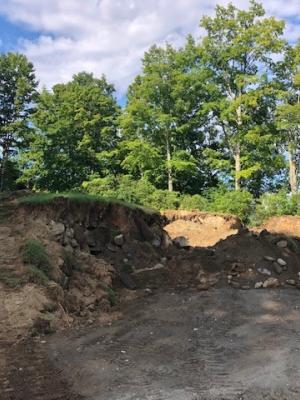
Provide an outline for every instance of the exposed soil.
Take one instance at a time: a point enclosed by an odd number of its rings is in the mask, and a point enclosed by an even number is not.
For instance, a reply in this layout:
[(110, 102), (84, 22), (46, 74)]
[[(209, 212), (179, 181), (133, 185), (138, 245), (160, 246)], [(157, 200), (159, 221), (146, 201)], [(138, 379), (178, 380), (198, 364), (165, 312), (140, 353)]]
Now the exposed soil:
[[(18, 206), (10, 200), (0, 206), (0, 273), (13, 274), (13, 278), (26, 278), (27, 267), (20, 256), (26, 239), (36, 239), (43, 243), (50, 257), (52, 267), (50, 280), (46, 286), (27, 281), (14, 288), (9, 288), (2, 279), (0, 286), (0, 400), (18, 400), (109, 399), (113, 400), (164, 399), (192, 400), (266, 399), (279, 400), (299, 398), (299, 372), (296, 366), (299, 361), (299, 311), (297, 303), (300, 285), (300, 240), (294, 232), (292, 237), (276, 229), (271, 233), (262, 228), (254, 232), (248, 231), (236, 217), (215, 214), (169, 211), (162, 216), (118, 204), (80, 203), (58, 198), (53, 203), (37, 206)], [(263, 286), (269, 279), (276, 290), (254, 289), (256, 285)], [(53, 337), (44, 334), (57, 330)]]
[(168, 224), (164, 227), (172, 239), (182, 236), (187, 237), (189, 246), (198, 247), (204, 247), (213, 246), (221, 240), (225, 239), (229, 236), (236, 234), (242, 227), (242, 223), (237, 217), (219, 214), (215, 214), (200, 212), (176, 211), (169, 210), (164, 212), (164, 216), (168, 219)]
[(300, 239), (300, 217), (298, 216), (281, 216), (277, 217), (273, 217), (271, 218), (262, 225), (259, 229), (265, 229), (272, 233), (277, 234), (282, 234), (293, 237), (299, 237)]
[(221, 289), (203, 293), (188, 290), (159, 292), (149, 298), (136, 301), (125, 310), (123, 318), (106, 327), (97, 327), (63, 338), (52, 338), (48, 352), (54, 363), (61, 368), (76, 393), (83, 395), (85, 399), (92, 400), (175, 399), (182, 400), (249, 399), (296, 400), (300, 397), (299, 370), (300, 357), (299, 336), (300, 322), (298, 293), (292, 290), (278, 291), (236, 291), (232, 289)]

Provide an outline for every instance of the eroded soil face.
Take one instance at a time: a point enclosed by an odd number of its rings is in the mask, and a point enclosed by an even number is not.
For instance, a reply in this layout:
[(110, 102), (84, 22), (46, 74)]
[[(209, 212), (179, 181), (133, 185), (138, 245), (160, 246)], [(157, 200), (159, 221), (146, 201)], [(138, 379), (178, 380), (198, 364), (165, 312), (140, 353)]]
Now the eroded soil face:
[(179, 236), (183, 236), (187, 238), (189, 245), (195, 247), (203, 247), (214, 246), (221, 240), (223, 240), (232, 235), (237, 234), (242, 225), (239, 219), (233, 216), (228, 216), (202, 212), (176, 211), (169, 210), (163, 213), (168, 221), (165, 229), (173, 240), (174, 239)]
[(109, 326), (99, 327), (63, 338), (53, 338), (48, 349), (49, 355), (71, 384), (74, 392), (89, 400), (136, 400), (140, 399), (155, 400), (231, 400), (236, 399), (267, 400), (295, 400), (300, 398), (300, 349), (299, 334), (300, 328), (299, 293), (293, 290), (243, 291), (225, 288), (201, 293), (189, 290), (161, 292), (137, 301), (125, 310), (123, 318)]

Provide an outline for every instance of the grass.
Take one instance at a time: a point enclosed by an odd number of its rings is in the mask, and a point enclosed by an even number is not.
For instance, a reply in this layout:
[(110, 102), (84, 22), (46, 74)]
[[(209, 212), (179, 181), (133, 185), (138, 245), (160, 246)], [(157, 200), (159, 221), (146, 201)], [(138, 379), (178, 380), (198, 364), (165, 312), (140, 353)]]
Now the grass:
[(49, 259), (49, 257), (43, 244), (36, 240), (34, 240), (30, 239), (32, 240), (27, 240), (24, 247), (23, 256), (23, 260), (25, 264), (28, 264), (40, 270), (45, 274), (48, 275), (50, 271), (51, 265)]
[(112, 307), (116, 305), (118, 300), (117, 295), (117, 294), (112, 288), (107, 285), (103, 283), (101, 283), (101, 287), (108, 293), (108, 299)]
[(45, 272), (34, 266), (28, 266), (28, 280), (33, 283), (38, 284), (45, 285), (48, 283), (49, 279)]
[(90, 203), (109, 204), (113, 203), (122, 205), (128, 208), (135, 209), (139, 209), (148, 214), (155, 214), (159, 211), (149, 208), (148, 208), (132, 203), (125, 202), (117, 199), (109, 198), (102, 197), (98, 195), (93, 195), (85, 193), (70, 192), (68, 193), (47, 193), (41, 192), (21, 198), (19, 201), (20, 204), (35, 205), (40, 205), (49, 204), (53, 201), (60, 198), (68, 199), (74, 202), (83, 203)]
[(27, 281), (23, 278), (25, 277), (18, 276), (12, 271), (11, 270), (1, 269), (0, 272), (0, 282), (11, 288), (16, 288), (23, 285)]
[(71, 275), (73, 271), (73, 270), (78, 271), (82, 271), (82, 267), (72, 253), (69, 252), (65, 250), (62, 253), (62, 257), (64, 261), (65, 269), (64, 267), (65, 271), (64, 271), (66, 275)]

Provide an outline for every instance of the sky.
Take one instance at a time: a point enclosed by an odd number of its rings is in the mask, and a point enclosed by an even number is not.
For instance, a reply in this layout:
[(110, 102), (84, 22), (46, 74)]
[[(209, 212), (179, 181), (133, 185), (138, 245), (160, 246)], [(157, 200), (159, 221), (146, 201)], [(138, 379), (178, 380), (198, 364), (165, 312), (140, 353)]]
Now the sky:
[[(33, 62), (40, 85), (50, 89), (54, 84), (70, 80), (73, 74), (84, 70), (93, 73), (97, 76), (106, 75), (107, 79), (115, 85), (119, 99), (123, 99), (128, 86), (140, 69), (142, 55), (153, 44), (163, 45), (166, 41), (176, 46), (184, 43), (186, 35), (190, 33), (197, 37), (201, 36), (199, 21), (203, 15), (212, 15), (216, 4), (226, 5), (228, 0), (0, 0), (0, 52), (17, 51), (25, 54)], [(286, 38), (293, 43), (300, 35), (300, 9), (299, 0), (266, 0), (262, 2), (268, 14), (286, 21)], [(248, 0), (232, 0), (234, 4), (240, 8), (248, 8)]]

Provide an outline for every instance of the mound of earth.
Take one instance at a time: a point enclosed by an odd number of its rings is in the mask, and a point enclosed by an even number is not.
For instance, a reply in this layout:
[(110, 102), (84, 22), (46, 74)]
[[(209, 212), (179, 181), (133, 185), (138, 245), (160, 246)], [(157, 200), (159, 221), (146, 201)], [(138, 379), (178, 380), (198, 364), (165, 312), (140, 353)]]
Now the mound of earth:
[[(159, 314), (174, 301), (174, 311), (182, 307), (182, 314), (191, 322), (193, 315), (199, 314), (191, 325), (195, 334), (201, 326), (208, 341), (215, 328), (211, 323), (220, 320), (220, 337), (227, 337), (226, 323), (231, 324), (230, 315), (237, 315), (237, 324), (243, 323), (245, 309), (234, 306), (237, 297), (241, 297), (250, 316), (257, 307), (247, 308), (254, 295), (263, 309), (270, 306), (259, 301), (269, 296), (264, 289), (277, 288), (275, 296), (296, 298), (295, 289), (300, 288), (300, 239), (283, 234), (272, 233), (262, 229), (259, 233), (249, 232), (236, 217), (204, 213), (169, 211), (163, 215), (111, 202), (77, 201), (66, 198), (57, 198), (46, 204), (37, 205), (29, 204), (15, 205), (10, 217), (0, 222), (0, 394), (5, 393), (4, 400), (26, 400), (37, 398), (41, 400), (77, 399), (81, 396), (70, 392), (68, 375), (60, 376), (62, 369), (72, 371), (72, 377), (81, 371), (83, 352), (92, 356), (86, 360), (93, 370), (96, 365), (99, 376), (84, 367), (79, 380), (89, 386), (92, 378), (97, 380), (95, 399), (106, 398), (101, 385), (112, 383), (124, 393), (120, 374), (112, 374), (107, 365), (113, 366), (114, 371), (122, 365), (127, 369), (129, 359), (128, 328), (138, 340), (137, 349), (144, 349), (150, 342), (149, 366), (153, 360), (151, 339), (155, 337), (159, 325), (163, 327), (155, 350), (160, 354), (170, 350), (170, 359), (166, 360), (170, 373), (175, 370), (173, 366), (174, 346), (169, 344), (170, 332), (176, 332), (173, 328), (180, 319), (182, 328), (189, 325), (179, 314), (173, 320)], [(137, 313), (126, 316), (132, 325), (122, 326), (112, 343), (100, 331), (88, 338), (88, 343), (77, 344), (75, 339), (70, 355), (58, 356), (65, 346), (50, 350), (52, 362), (44, 349), (48, 340), (45, 335), (56, 330), (59, 337), (65, 336), (59, 331), (63, 327), (84, 336), (91, 329), (90, 325), (111, 330), (116, 319), (120, 321), (127, 305), (133, 310), (140, 303)], [(24, 263), (22, 257), (24, 246), (28, 239), (34, 239), (42, 243), (49, 256), (51, 267), (48, 281), (43, 283), (28, 280), (28, 265)], [(213, 296), (220, 306), (226, 305), (226, 310), (221, 310), (209, 320), (205, 312), (205, 296)], [(153, 373), (164, 376), (164, 369), (160, 370), (160, 362), (144, 375), (152, 381)], [(201, 359), (206, 343), (200, 344), (196, 364), (208, 366), (205, 357)], [(154, 303), (147, 316), (144, 312), (158, 293), (163, 293), (163, 304)], [(101, 346), (121, 364), (113, 365), (109, 359), (104, 360)], [(220, 348), (214, 348), (208, 360), (215, 360)], [(192, 347), (189, 361), (194, 369), (194, 349)], [(225, 376), (222, 359), (219, 365), (220, 377)], [(195, 295), (195, 309), (186, 309)], [(68, 362), (66, 366), (57, 365), (57, 357)], [(34, 333), (34, 337), (22, 342), (27, 332)], [(209, 373), (201, 388), (212, 381)], [(119, 340), (122, 336), (127, 347), (121, 347)], [(271, 373), (272, 360), (265, 365)], [(230, 351), (231, 340), (223, 345)], [(7, 209), (2, 211), (0, 203), (0, 215), (6, 215)], [(254, 369), (251, 361), (247, 375)], [(260, 374), (252, 374), (256, 383)], [(251, 394), (246, 399), (261, 398)], [(251, 323), (256, 327), (258, 315)], [(246, 352), (252, 355), (251, 344)], [(293, 346), (288, 343), (286, 348), (290, 351)], [(158, 392), (153, 398), (162, 398)], [(227, 372), (233, 368), (229, 362)], [(295, 313), (288, 318), (298, 318)], [(121, 355), (119, 359), (111, 350)], [(241, 326), (242, 333), (248, 326)], [(128, 375), (128, 381), (132, 382), (132, 376)], [(269, 324), (267, 312), (265, 323)], [(268, 339), (268, 330), (263, 342)], [(161, 325), (160, 317), (166, 325)], [(244, 365), (243, 356), (240, 365)]]
[(259, 229), (259, 230), (263, 230), (264, 229), (272, 233), (277, 234), (282, 234), (293, 237), (299, 237), (300, 239), (300, 216), (293, 216), (287, 215), (289, 216), (281, 216), (273, 217), (266, 221)]
[(204, 247), (213, 246), (221, 240), (223, 240), (232, 235), (237, 234), (242, 227), (242, 223), (237, 217), (229, 215), (218, 214), (202, 212), (192, 212), (179, 210), (179, 211), (168, 210), (163, 213), (169, 223), (164, 227), (172, 239), (183, 236), (187, 239), (190, 246), (197, 247)]
[[(162, 217), (157, 213), (148, 213), (142, 210), (115, 203), (99, 202), (80, 202), (61, 197), (45, 204), (23, 204), (15, 205), (12, 215), (0, 224), (0, 312), (1, 316), (0, 329), (0, 340), (12, 332), (9, 337), (12, 341), (19, 335), (24, 335), (28, 332), (48, 333), (59, 328), (61, 324), (66, 325), (82, 321), (92, 322), (115, 309), (118, 296), (117, 292), (122, 280), (133, 289), (136, 285), (127, 272), (154, 266), (152, 262), (159, 261), (161, 257), (159, 253), (167, 237), (162, 228)], [(31, 266), (23, 262), (24, 247), (29, 240), (35, 240), (42, 244), (49, 256), (50, 266), (47, 282), (41, 281), (40, 276), (29, 273)]]

